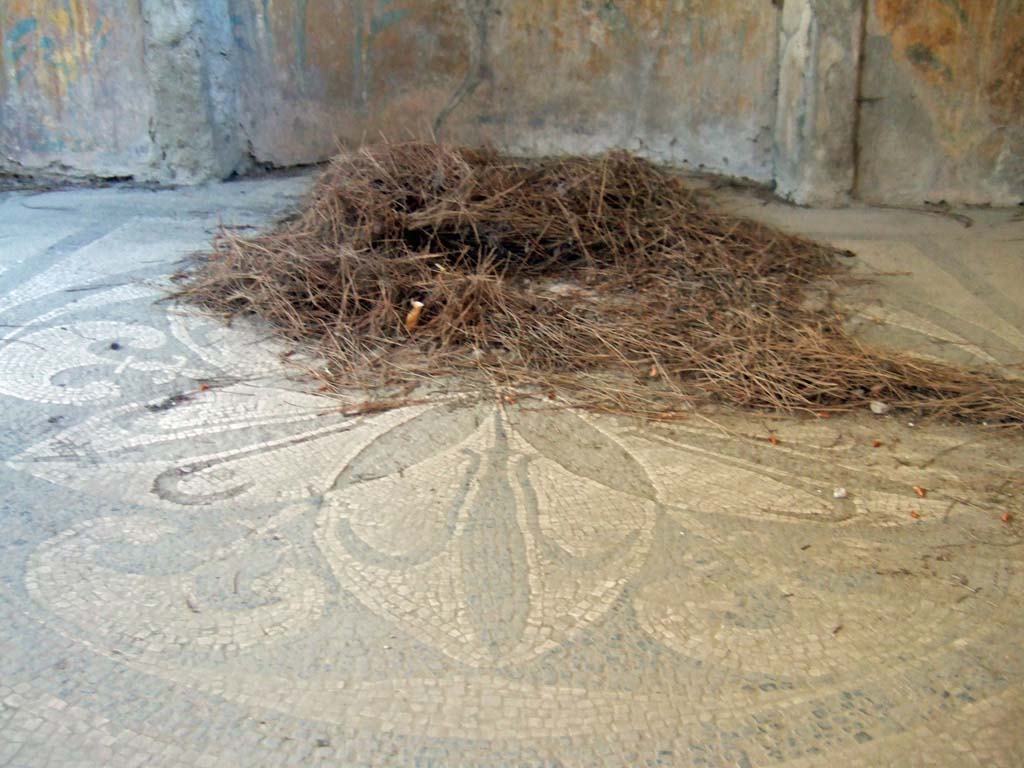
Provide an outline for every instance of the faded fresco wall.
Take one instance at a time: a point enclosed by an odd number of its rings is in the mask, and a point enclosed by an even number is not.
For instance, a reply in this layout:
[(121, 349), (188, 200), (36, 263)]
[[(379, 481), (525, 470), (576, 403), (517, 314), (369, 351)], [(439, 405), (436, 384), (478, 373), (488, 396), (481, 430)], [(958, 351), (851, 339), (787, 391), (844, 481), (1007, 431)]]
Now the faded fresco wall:
[(460, 4), (446, 0), (293, 0), (231, 0), (232, 28), (241, 79), (241, 119), (254, 161), (281, 165), (314, 162), (334, 153), (339, 142), (353, 143), (385, 131), (389, 136), (423, 135), (459, 86), (471, 62), (473, 18)]
[(857, 192), (865, 201), (913, 203), (944, 200), (974, 203), (1015, 204), (1024, 199), (1024, 0), (872, 0), (870, 7), (864, 53)]
[(80, 171), (103, 175), (133, 175), (150, 161), (149, 121), (155, 109), (143, 65), (143, 23), (138, 2), (126, 0), (5, 0), (0, 11), (0, 41), (2, 48), (0, 79), (0, 159), (8, 168)]
[(336, 139), (351, 142), (382, 133), (390, 137), (436, 134), (473, 142), (490, 142), (521, 152), (595, 151), (614, 146), (627, 146), (667, 160), (684, 161), (766, 181), (771, 179), (771, 133), (774, 119), (777, 10), (770, 3), (745, 0), (638, 0), (616, 3), (605, 0), (532, 0), (526, 3), (495, 0), (301, 0), (289, 4), (264, 0), (235, 0), (231, 11), (244, 74), (243, 118), (256, 160), (282, 164), (313, 161), (332, 151)]
[(622, 146), (662, 160), (773, 183), (780, 194), (801, 203), (835, 205), (856, 197), (875, 202), (917, 204), (926, 200), (1014, 204), (1024, 198), (1024, 0), (461, 0), (6, 0), (0, 7), (0, 170), (42, 170), (187, 182), (244, 172), (255, 165), (286, 166), (321, 161), (341, 146), (379, 137), (434, 136), (528, 153), (589, 152)]

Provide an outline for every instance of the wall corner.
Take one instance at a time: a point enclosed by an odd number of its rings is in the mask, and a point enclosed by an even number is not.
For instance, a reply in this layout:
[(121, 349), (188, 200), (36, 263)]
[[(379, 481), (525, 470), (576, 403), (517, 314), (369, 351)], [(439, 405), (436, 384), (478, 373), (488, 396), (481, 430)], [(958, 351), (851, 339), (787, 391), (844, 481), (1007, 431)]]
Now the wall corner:
[(855, 185), (858, 99), (863, 28), (864, 0), (786, 0), (782, 9), (779, 33), (779, 88), (773, 153), (776, 190), (781, 196), (798, 204), (831, 207), (848, 204)]
[(244, 154), (237, 122), (237, 84), (234, 70), (233, 43), (227, 3), (222, 0), (141, 0), (145, 34), (145, 66), (156, 105), (149, 130), (154, 144), (153, 176), (160, 181), (187, 184), (228, 177), (243, 162)]

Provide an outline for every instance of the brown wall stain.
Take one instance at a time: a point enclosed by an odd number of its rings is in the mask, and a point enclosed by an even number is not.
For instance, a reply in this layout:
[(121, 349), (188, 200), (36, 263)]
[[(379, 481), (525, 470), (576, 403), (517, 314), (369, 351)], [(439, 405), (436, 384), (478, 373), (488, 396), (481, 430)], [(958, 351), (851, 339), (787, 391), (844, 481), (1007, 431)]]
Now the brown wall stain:
[(471, 23), (461, 3), (435, 0), (232, 0), (233, 14), (240, 21), (234, 30), (242, 65), (243, 120), (256, 158), (282, 165), (320, 160), (334, 152), (339, 143), (353, 143), (382, 132), (393, 139), (428, 133), (436, 116), (444, 107), (470, 67)]
[(534, 0), (499, 4), (500, 12), (493, 20), (490, 44), (491, 79), (453, 122), (464, 126), (474, 119), (485, 124), (488, 138), (525, 152), (594, 151), (613, 145), (641, 150), (661, 159), (702, 164), (724, 171), (763, 179), (770, 178), (770, 148), (758, 136), (770, 127), (774, 110), (774, 84), (777, 55), (777, 11), (772, 5), (736, 0)]
[(861, 135), (863, 192), (868, 199), (902, 200), (951, 198), (980, 202), (1015, 202), (1024, 174), (1024, 0), (871, 0), (868, 44), (865, 62), (865, 97), (882, 99), (864, 106)]
[(667, 159), (683, 159), (766, 180), (770, 177), (770, 147), (756, 143), (769, 130), (774, 108), (777, 12), (771, 4), (736, 0), (325, 0), (232, 0), (243, 49), (244, 98), (255, 155), (281, 164), (320, 158), (334, 149), (336, 140), (354, 142), (381, 131), (390, 136), (441, 134), (462, 141), (492, 143), (524, 151), (597, 150), (614, 144), (649, 150)]
[(1024, 3), (1019, 0), (929, 0), (911, 3), (904, 0), (876, 0), (876, 11), (882, 33), (890, 37), (897, 57), (908, 64), (915, 77), (934, 91), (929, 103), (935, 116), (950, 133), (963, 129), (970, 120), (966, 112), (976, 119), (984, 117), (984, 112), (998, 125), (1014, 119), (1024, 120)]

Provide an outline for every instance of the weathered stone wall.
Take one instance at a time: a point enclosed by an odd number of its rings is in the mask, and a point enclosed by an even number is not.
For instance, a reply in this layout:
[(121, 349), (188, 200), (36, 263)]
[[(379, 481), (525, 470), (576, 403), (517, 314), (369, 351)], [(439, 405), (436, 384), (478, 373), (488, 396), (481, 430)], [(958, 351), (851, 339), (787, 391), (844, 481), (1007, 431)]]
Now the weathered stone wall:
[(662, 160), (773, 183), (781, 194), (801, 203), (834, 205), (856, 197), (875, 202), (914, 204), (929, 201), (1015, 203), (1024, 197), (1024, 0), (521, 0), (8, 0), (0, 9), (3, 68), (0, 80), (0, 168), (108, 175), (187, 182), (244, 172), (254, 164), (285, 166), (322, 161), (339, 147), (378, 137), (436, 136), (534, 154), (625, 147)]
[(383, 132), (392, 137), (426, 134), (472, 66), (474, 16), (463, 4), (446, 0), (407, 0), (371, 2), (367, 0), (297, 0), (283, 3), (270, 0), (230, 0), (233, 36), (239, 63), (241, 103), (240, 117), (253, 160), (280, 166), (318, 161), (334, 153), (340, 143), (353, 143)]
[(923, 200), (1002, 204), (1016, 204), (1024, 198), (1024, 0), (871, 0), (864, 50), (857, 193), (867, 201), (915, 204)]
[(158, 107), (151, 122), (156, 174), (167, 180), (189, 182), (211, 177), (222, 178), (242, 168), (242, 133), (237, 121), (238, 102), (236, 56), (227, 20), (219, 3), (197, 3), (192, 0), (141, 0), (146, 22), (145, 37), (145, 59), (150, 82)]
[(790, 0), (783, 8), (779, 40), (780, 54), (777, 118), (775, 124), (775, 183), (779, 193), (805, 204), (829, 205), (844, 202), (853, 190), (855, 175), (855, 154), (857, 123), (857, 100), (860, 72), (860, 40), (863, 27), (864, 0)]
[(513, 2), (494, 0), (403, 0), (336, 3), (325, 0), (274, 4), (256, 0), (234, 0), (235, 38), (241, 51), (245, 124), (255, 160), (283, 164), (318, 160), (333, 150), (337, 141), (354, 142), (365, 136), (441, 135), (471, 142), (488, 142), (526, 153), (592, 151), (623, 145), (670, 161), (683, 161), (765, 181), (771, 180), (771, 136), (775, 109), (776, 11), (771, 3), (745, 0), (649, 0), (615, 3), (593, 0), (536, 0)]
[(0, 73), (0, 167), (29, 172), (44, 169), (59, 173), (85, 173), (109, 176), (134, 176), (151, 163), (152, 146), (149, 130), (156, 109), (144, 67), (143, 43), (144, 25), (139, 3), (128, 0), (65, 0), (6, 0), (0, 7), (0, 42), (3, 52)]
[(228, 20), (221, 3), (178, 0), (8, 0), (0, 8), (1, 67), (0, 72), (0, 170), (74, 176), (128, 177), (169, 182), (189, 182), (227, 175), (245, 166), (237, 119), (235, 58)]

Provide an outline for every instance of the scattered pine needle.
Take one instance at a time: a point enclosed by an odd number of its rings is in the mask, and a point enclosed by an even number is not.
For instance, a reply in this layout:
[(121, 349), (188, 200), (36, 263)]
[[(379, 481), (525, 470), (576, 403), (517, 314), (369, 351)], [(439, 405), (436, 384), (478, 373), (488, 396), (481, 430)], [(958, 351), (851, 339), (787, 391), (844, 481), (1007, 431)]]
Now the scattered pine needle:
[(524, 160), (486, 151), (426, 143), (384, 143), (334, 158), (301, 213), (267, 233), (247, 236), (224, 230), (175, 295), (226, 316), (256, 315), (270, 322), (288, 340), (312, 343), (329, 364), (319, 374), (327, 387), (381, 387), (452, 377), (492, 395), (495, 390), (541, 397), (555, 389), (562, 405), (656, 417), (691, 409), (695, 402), (715, 401), (743, 407), (815, 413), (866, 409), (874, 399), (923, 415), (1001, 424), (1024, 422), (1024, 385), (988, 371), (958, 369), (906, 355), (867, 348), (844, 330), (844, 319), (826, 298), (843, 277), (837, 250), (716, 209), (708, 197), (686, 186), (678, 175), (622, 151), (601, 156)]

